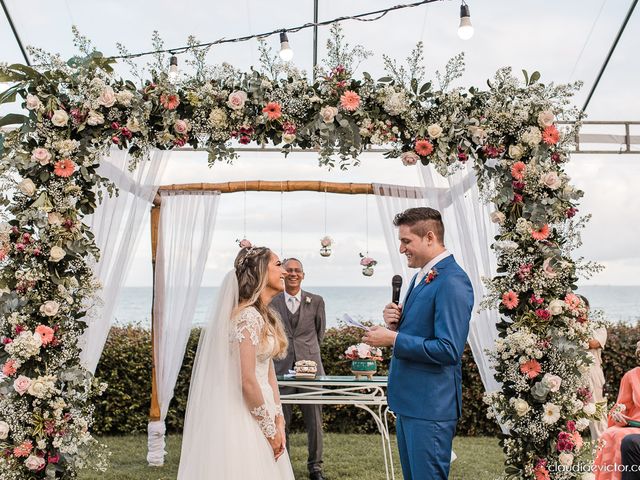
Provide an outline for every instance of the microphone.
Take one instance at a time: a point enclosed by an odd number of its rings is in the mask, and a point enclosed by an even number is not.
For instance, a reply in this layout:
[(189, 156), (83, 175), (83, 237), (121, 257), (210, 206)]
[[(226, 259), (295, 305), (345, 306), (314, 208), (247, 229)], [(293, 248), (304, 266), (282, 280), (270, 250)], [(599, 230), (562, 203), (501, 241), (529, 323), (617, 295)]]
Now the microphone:
[(394, 275), (392, 279), (392, 303), (399, 304), (400, 296), (401, 289), (403, 281), (402, 276), (398, 275)]

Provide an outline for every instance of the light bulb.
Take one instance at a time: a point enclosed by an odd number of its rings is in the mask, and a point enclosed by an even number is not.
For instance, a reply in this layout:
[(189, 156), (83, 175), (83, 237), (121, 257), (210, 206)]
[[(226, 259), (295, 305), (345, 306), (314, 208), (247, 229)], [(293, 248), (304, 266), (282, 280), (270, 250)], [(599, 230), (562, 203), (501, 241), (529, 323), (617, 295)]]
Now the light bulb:
[(460, 22), (458, 30), (458, 35), (461, 39), (466, 40), (470, 39), (474, 33), (474, 29), (471, 23), (470, 17), (470, 13), (468, 5), (464, 4), (460, 8)]
[(177, 57), (173, 54), (170, 58), (170, 64), (168, 76), (169, 82), (174, 83), (176, 83), (179, 77), (178, 62)]
[(294, 53), (292, 49), (290, 48), (287, 35), (285, 32), (280, 33), (280, 38), (281, 48), (279, 54), (280, 57), (283, 61), (288, 62), (293, 58)]

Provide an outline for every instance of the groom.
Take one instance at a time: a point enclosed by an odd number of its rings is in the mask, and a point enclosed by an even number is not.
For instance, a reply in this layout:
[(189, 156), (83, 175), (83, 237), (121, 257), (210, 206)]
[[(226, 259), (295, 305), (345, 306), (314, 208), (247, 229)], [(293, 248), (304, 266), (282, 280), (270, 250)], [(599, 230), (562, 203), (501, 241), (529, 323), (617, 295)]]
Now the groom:
[(395, 216), (394, 225), (399, 227), (400, 253), (406, 255), (409, 267), (421, 269), (412, 279), (403, 305), (388, 304), (382, 314), (388, 328), (373, 326), (363, 339), (368, 344), (381, 347), (394, 346), (388, 381), (388, 400), (390, 409), (397, 415), (396, 430), (404, 480), (444, 480), (448, 477), (453, 437), (458, 419), (461, 415), (461, 359), (469, 329), (469, 324), (474, 301), (472, 286), (468, 277), (444, 246), (444, 226), (439, 212), (431, 208), (422, 207), (409, 209)]

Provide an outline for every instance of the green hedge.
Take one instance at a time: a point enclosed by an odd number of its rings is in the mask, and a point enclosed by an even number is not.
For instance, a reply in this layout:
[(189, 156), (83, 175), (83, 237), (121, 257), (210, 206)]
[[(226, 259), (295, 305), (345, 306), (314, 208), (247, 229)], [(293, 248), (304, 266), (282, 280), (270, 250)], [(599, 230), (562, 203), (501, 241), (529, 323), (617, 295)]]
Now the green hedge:
[[(151, 358), (150, 331), (140, 327), (112, 327), (96, 372), (97, 378), (110, 384), (105, 394), (96, 404), (94, 431), (99, 434), (126, 434), (146, 431), (150, 402), (151, 380)], [(457, 433), (466, 436), (493, 435), (499, 432), (494, 422), (486, 418), (486, 410), (482, 401), (483, 389), (477, 368), (467, 345), (463, 357), (463, 416), (458, 424)], [(640, 339), (640, 326), (617, 324), (609, 328), (609, 336), (603, 356), (607, 384), (605, 388), (611, 402), (615, 400), (620, 380), (624, 372), (638, 365), (634, 355), (636, 341)], [(360, 341), (361, 331), (352, 327), (328, 329), (322, 347), (322, 356), (326, 372), (333, 375), (350, 375), (350, 362), (340, 357), (348, 346)], [(167, 430), (176, 432), (182, 430), (189, 387), (190, 374), (198, 342), (199, 330), (194, 328), (191, 334), (182, 368), (177, 383), (167, 419)], [(375, 423), (368, 413), (352, 406), (324, 406), (324, 431), (358, 433), (369, 433), (377, 431)], [(295, 409), (291, 427), (295, 431), (302, 431), (304, 427), (299, 409)], [(387, 375), (390, 350), (385, 348), (384, 359), (379, 366), (378, 374)]]

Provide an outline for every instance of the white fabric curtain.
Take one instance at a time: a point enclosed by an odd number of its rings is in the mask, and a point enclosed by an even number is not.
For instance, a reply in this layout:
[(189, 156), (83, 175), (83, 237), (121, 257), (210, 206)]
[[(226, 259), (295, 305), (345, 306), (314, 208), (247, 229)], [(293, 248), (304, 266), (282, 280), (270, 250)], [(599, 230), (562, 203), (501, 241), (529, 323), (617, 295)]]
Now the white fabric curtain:
[(134, 171), (129, 171), (128, 165), (131, 158), (125, 150), (112, 149), (109, 156), (103, 159), (97, 172), (112, 181), (118, 188), (118, 194), (111, 196), (103, 191), (103, 199), (93, 214), (84, 218), (94, 235), (96, 244), (100, 250), (100, 260), (93, 267), (97, 277), (102, 284), (101, 303), (90, 307), (86, 319), (88, 327), (80, 340), (82, 348), (80, 357), (83, 365), (91, 372), (95, 372), (100, 357), (114, 316), (114, 311), (125, 280), (132, 264), (131, 260), (136, 248), (142, 230), (148, 224), (146, 220), (168, 161), (169, 153), (158, 150), (153, 152), (149, 159), (140, 161)]
[(198, 296), (212, 239), (220, 196), (220, 192), (161, 192), (161, 205), (155, 273), (154, 304), (154, 337), (156, 383), (161, 416), (160, 420), (150, 422), (148, 428), (148, 464), (155, 466), (164, 465), (164, 446), (165, 420), (181, 366), (192, 325)]
[(495, 258), (490, 249), (496, 227), (490, 222), (489, 209), (480, 201), (475, 173), (470, 166), (446, 178), (439, 175), (430, 167), (420, 166), (420, 179), (424, 187), (414, 187), (380, 184), (373, 184), (382, 225), (394, 273), (403, 275), (403, 294), (412, 275), (399, 253), (399, 242), (397, 238), (397, 230), (392, 223), (394, 216), (408, 208), (428, 206), (441, 211), (445, 228), (445, 245), (469, 276), (474, 288), (475, 302), (468, 340), (486, 390), (493, 391), (499, 388), (499, 384), (495, 381), (485, 349), (492, 349), (497, 338), (496, 324), (498, 320), (497, 311), (480, 311), (479, 305), (486, 292), (481, 278), (495, 275), (496, 265)]

